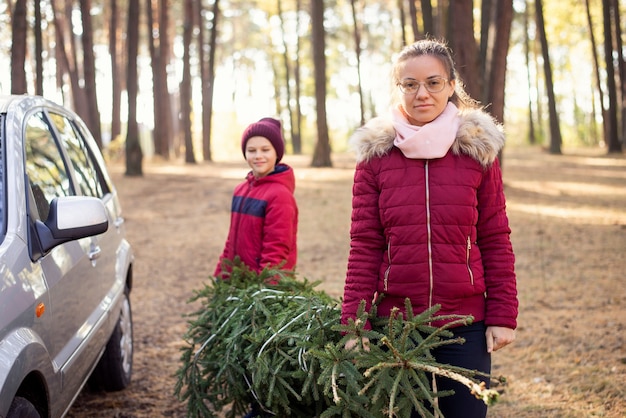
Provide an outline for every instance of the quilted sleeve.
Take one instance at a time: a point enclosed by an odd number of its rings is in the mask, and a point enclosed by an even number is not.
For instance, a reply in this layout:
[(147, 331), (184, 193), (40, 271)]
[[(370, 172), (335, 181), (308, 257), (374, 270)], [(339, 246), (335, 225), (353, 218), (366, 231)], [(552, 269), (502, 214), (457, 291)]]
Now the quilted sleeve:
[(487, 326), (502, 326), (515, 329), (517, 325), (518, 303), (514, 265), (515, 259), (510, 238), (511, 232), (507, 216), (501, 169), (497, 159), (484, 173), (483, 180), (478, 190), (478, 203), (479, 215), (477, 227), (477, 242), (481, 251), (485, 274), (486, 292), (486, 310), (485, 321)]
[(369, 310), (377, 288), (378, 274), (382, 261), (385, 245), (383, 229), (380, 221), (378, 204), (379, 194), (377, 180), (370, 163), (364, 162), (358, 164), (354, 176), (350, 235), (351, 239), (344, 293), (342, 311), (342, 323), (346, 323), (349, 318), (354, 318), (361, 300), (366, 300), (366, 309)]

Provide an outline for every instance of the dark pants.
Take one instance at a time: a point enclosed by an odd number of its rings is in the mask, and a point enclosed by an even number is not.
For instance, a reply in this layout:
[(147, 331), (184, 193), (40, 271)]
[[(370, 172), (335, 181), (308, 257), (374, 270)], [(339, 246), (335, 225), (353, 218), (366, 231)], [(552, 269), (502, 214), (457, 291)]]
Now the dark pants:
[[(491, 356), (487, 351), (485, 334), (486, 328), (484, 322), (478, 322), (467, 326), (451, 329), (455, 337), (461, 337), (465, 339), (464, 344), (453, 344), (440, 347), (433, 351), (433, 355), (438, 363), (451, 365), (479, 371), (490, 374), (491, 368)], [(487, 405), (481, 400), (476, 398), (467, 387), (451, 379), (443, 377), (436, 377), (437, 391), (454, 390), (454, 395), (439, 398), (439, 406), (444, 418), (485, 418), (487, 411)], [(481, 376), (476, 377), (481, 380), (489, 387), (489, 379)], [(419, 417), (416, 411), (412, 417)]]

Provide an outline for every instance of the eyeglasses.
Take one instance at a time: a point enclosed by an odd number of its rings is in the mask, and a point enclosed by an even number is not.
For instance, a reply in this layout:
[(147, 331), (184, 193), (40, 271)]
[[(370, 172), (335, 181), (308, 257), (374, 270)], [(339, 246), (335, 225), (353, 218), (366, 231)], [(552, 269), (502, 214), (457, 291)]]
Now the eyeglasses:
[(442, 91), (448, 81), (446, 78), (440, 77), (431, 78), (424, 82), (420, 82), (416, 80), (412, 79), (407, 79), (397, 84), (401, 92), (406, 95), (416, 94), (421, 86), (423, 84), (427, 91), (431, 93), (437, 93)]

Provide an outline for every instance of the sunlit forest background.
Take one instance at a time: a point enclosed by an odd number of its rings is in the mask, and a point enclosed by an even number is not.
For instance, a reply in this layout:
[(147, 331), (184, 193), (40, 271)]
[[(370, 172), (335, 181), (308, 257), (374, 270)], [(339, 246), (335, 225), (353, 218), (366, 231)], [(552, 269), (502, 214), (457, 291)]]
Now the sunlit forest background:
[(391, 87), (389, 72), (393, 57), (404, 45), (428, 36), (446, 40), (452, 48), (466, 89), (506, 126), (509, 145), (535, 144), (556, 155), (569, 147), (594, 147), (610, 153), (621, 152), (624, 145), (625, 84), (622, 10), (626, 7), (624, 0), (420, 0), (256, 0), (7, 0), (1, 4), (0, 64), (12, 70), (0, 80), (0, 93), (39, 94), (73, 109), (82, 116), (107, 155), (127, 158), (128, 174), (141, 174), (141, 164), (145, 158), (182, 159), (188, 163), (240, 158), (239, 135), (248, 123), (267, 115), (282, 119), (289, 153), (312, 155), (312, 166), (332, 166), (332, 153), (347, 151), (347, 137), (368, 118), (387, 112)]

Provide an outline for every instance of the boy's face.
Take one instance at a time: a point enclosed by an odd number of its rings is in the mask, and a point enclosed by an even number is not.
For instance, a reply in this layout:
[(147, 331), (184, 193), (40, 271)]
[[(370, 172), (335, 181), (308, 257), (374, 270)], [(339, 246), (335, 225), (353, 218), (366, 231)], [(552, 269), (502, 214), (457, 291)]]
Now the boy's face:
[(260, 136), (255, 136), (248, 139), (246, 143), (245, 154), (246, 160), (256, 178), (261, 178), (273, 172), (275, 168), (277, 157), (276, 151), (271, 143), (267, 138)]

